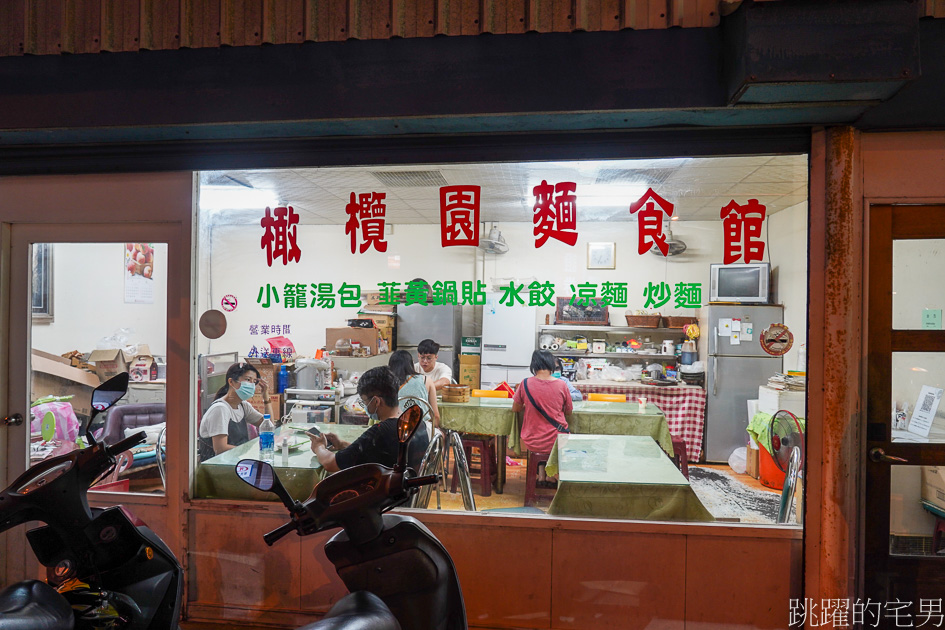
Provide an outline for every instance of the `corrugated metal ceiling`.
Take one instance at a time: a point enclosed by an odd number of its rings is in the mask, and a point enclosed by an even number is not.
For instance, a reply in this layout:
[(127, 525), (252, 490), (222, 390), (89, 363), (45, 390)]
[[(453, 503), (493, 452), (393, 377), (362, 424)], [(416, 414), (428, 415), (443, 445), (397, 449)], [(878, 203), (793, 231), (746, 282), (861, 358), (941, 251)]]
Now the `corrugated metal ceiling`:
[[(0, 56), (111, 52), (332, 41), (418, 37), (538, 32), (609, 31), (624, 29), (658, 29), (672, 27), (713, 27), (719, 24), (719, 12), (727, 13), (740, 4), (742, 0), (1, 0), (0, 5)], [(945, 4), (945, 0), (928, 0), (933, 4)]]

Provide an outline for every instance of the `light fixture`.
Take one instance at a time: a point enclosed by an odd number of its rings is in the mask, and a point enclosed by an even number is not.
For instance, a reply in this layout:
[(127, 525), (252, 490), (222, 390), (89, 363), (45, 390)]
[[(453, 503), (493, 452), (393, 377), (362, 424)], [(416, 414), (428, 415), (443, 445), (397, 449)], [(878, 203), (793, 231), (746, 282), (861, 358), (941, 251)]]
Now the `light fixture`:
[(200, 186), (198, 193), (198, 207), (202, 211), (249, 210), (258, 208), (261, 214), (266, 207), (274, 208), (278, 206), (279, 200), (274, 191), (261, 190), (253, 188), (237, 186)]

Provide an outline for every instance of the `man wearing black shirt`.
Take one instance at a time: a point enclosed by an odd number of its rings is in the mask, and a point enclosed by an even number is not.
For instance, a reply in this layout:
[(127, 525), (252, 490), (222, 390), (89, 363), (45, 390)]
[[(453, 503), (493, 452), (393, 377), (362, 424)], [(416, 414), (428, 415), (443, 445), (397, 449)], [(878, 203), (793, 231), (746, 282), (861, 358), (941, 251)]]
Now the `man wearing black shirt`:
[[(386, 365), (370, 369), (361, 376), (358, 383), (358, 394), (372, 420), (384, 419), (369, 428), (352, 444), (342, 441), (336, 434), (328, 433), (312, 438), (312, 450), (323, 467), (330, 473), (364, 463), (378, 463), (392, 468), (397, 460), (399, 445), (397, 434), (397, 424), (400, 412), (398, 405), (398, 395), (399, 385), (395, 376)], [(408, 465), (417, 470), (429, 442), (425, 425), (421, 424), (408, 445)], [(329, 443), (338, 450), (333, 452), (327, 448)]]

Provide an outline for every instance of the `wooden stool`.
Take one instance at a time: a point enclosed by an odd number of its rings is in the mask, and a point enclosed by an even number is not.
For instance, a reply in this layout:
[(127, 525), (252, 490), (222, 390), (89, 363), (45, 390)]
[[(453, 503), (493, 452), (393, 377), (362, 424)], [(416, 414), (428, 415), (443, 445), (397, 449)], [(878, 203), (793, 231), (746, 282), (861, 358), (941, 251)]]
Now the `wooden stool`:
[[(491, 497), (492, 477), (497, 470), (497, 465), (495, 443), (495, 437), (491, 436), (475, 434), (460, 434), (470, 471), (470, 478), (473, 479), (472, 473), (478, 472), (481, 485), (481, 497)], [(478, 448), (480, 461), (478, 469), (472, 466), (471, 454), (472, 448)], [(455, 461), (453, 471), (453, 478), (451, 484), (450, 492), (455, 493), (458, 483), (458, 479)]]
[(547, 463), (550, 456), (550, 452), (542, 453), (537, 453), (529, 451), (527, 457), (526, 478), (524, 506), (529, 507), (533, 506), (537, 501), (538, 496), (554, 496), (556, 489), (538, 489), (536, 485), (538, 468), (540, 463)]
[(672, 445), (674, 452), (673, 462), (682, 473), (687, 480), (689, 479), (687, 447), (686, 443), (682, 438), (672, 437)]

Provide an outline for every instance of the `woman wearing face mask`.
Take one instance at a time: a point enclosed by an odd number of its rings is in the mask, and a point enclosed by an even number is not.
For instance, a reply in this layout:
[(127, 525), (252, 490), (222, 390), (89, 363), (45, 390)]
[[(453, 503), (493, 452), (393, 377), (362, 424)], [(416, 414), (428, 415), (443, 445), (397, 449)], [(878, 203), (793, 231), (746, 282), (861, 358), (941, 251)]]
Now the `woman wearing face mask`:
[(263, 419), (263, 414), (255, 410), (247, 401), (255, 394), (258, 387), (263, 397), (266, 413), (271, 415), (272, 411), (267, 384), (261, 380), (258, 370), (249, 363), (236, 363), (229, 367), (226, 374), (226, 384), (217, 392), (216, 397), (201, 419), (198, 432), (198, 444), (200, 459), (202, 461), (249, 441), (248, 423), (259, 425)]

